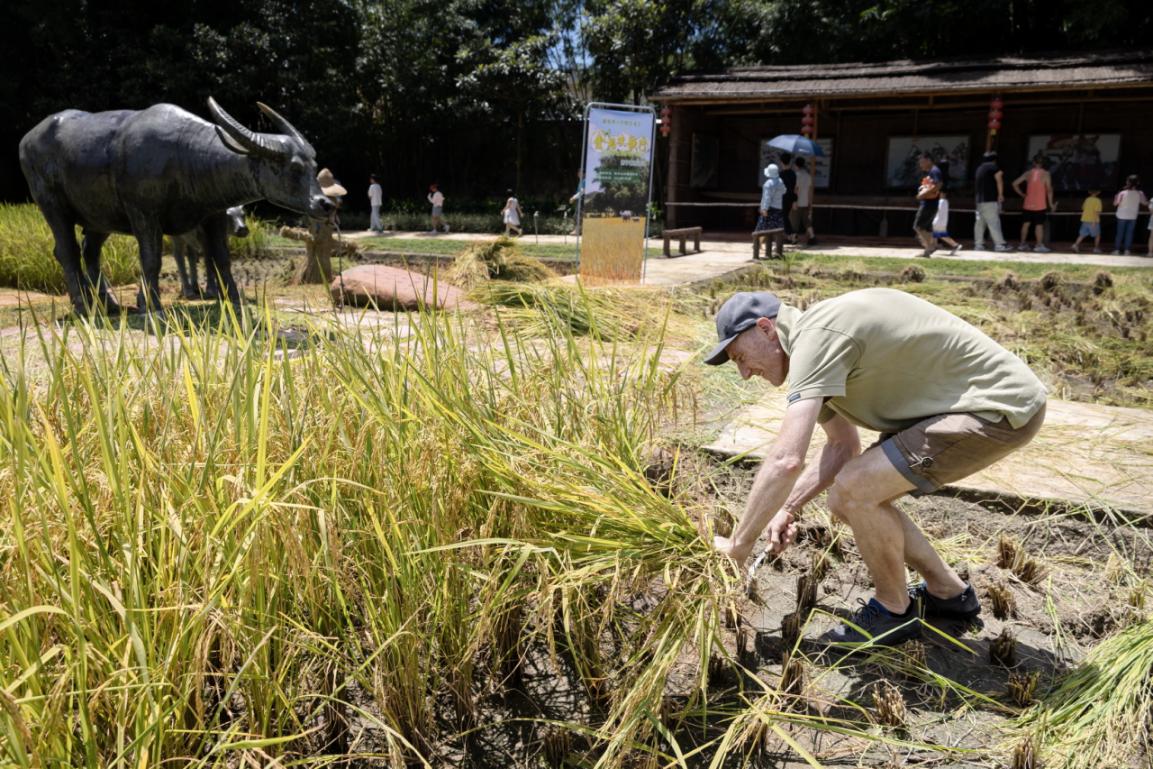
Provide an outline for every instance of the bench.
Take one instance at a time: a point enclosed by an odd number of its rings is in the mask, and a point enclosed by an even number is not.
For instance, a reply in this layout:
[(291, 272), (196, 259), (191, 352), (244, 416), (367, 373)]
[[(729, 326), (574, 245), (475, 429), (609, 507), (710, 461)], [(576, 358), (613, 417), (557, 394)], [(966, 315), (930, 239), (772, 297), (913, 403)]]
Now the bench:
[(694, 241), (694, 254), (701, 251), (700, 242), (702, 227), (696, 226), (675, 229), (665, 229), (663, 232), (663, 249), (665, 257), (672, 257), (670, 250), (670, 240), (674, 238), (679, 238), (679, 255), (687, 255), (686, 242), (689, 237), (693, 237)]
[(772, 232), (764, 233), (753, 233), (752, 237), (753, 243), (753, 260), (759, 260), (763, 240), (766, 255), (765, 259), (773, 258), (773, 238), (776, 233)]

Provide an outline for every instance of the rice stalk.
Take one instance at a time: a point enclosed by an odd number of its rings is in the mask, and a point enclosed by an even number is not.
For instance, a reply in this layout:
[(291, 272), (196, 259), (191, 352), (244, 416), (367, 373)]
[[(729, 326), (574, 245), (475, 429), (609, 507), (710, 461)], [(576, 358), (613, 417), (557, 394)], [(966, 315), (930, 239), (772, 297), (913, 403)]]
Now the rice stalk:
[(1019, 733), (1034, 739), (1046, 764), (1074, 769), (1108, 766), (1130, 766), (1149, 747), (1153, 725), (1153, 621), (1147, 620), (1128, 628), (1107, 639), (1089, 652), (1085, 659), (1033, 708), (1022, 715), (1016, 725)]
[(473, 289), (490, 281), (529, 282), (539, 282), (557, 278), (557, 273), (538, 259), (522, 254), (510, 238), (500, 237), (490, 242), (471, 245), (455, 258), (448, 275), (448, 282), (466, 289)]

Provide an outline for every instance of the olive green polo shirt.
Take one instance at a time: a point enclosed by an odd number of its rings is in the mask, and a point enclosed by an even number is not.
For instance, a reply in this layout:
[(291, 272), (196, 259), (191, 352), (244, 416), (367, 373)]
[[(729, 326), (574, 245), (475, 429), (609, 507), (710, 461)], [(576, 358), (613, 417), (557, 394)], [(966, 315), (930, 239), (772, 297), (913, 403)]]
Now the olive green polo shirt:
[(885, 433), (896, 433), (934, 415), (968, 412), (995, 422), (1005, 417), (1015, 429), (1026, 423), (1047, 400), (1044, 385), (1021, 359), (968, 323), (929, 302), (898, 290), (870, 287), (816, 303), (804, 312), (783, 304), (776, 320), (780, 341), (789, 360), (787, 401), (821, 397), (825, 402), (819, 419), (822, 423), (838, 413), (854, 424)]

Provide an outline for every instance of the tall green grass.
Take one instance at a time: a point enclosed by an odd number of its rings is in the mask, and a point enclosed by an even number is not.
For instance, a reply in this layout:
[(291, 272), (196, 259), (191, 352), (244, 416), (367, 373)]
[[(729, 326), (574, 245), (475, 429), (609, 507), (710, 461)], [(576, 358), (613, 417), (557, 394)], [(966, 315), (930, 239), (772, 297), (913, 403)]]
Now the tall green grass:
[(273, 256), (272, 245), (272, 235), (277, 225), (270, 220), (265, 220), (250, 214), (246, 218), (249, 233), (245, 238), (229, 237), (228, 241), (229, 249), (232, 259), (246, 260), (267, 258)]
[(1046, 766), (1059, 766), (1068, 769), (1095, 769), (1099, 767), (1137, 766), (1150, 760), (1153, 747), (1153, 620), (1148, 618), (1107, 639), (1089, 653), (1085, 660), (1036, 706), (1021, 716), (1019, 724), (1023, 731), (1034, 736)]
[[(467, 750), (476, 729), (492, 727), (485, 702), (542, 668), (570, 681), (583, 707), (560, 715), (582, 739), (582, 760), (621, 767), (637, 756), (673, 756), (665, 723), (671, 670), (686, 659), (708, 660), (719, 633), (718, 614), (733, 581), (701, 535), (704, 524), (652, 489), (643, 475), (646, 447), (683, 397), (678, 376), (660, 365), (659, 333), (627, 349), (556, 326), (548, 337), (528, 340), (504, 330), (495, 344), (479, 344), (473, 320), (418, 316), (411, 335), (367, 347), (357, 333), (335, 333), (321, 346), (294, 358), (260, 325), (227, 318), (208, 334), (172, 314), (164, 337), (145, 337), (118, 327), (76, 325), (31, 336), (19, 355), (4, 359), (0, 401), (0, 749), (1, 760), (15, 766), (142, 767), (171, 761), (201, 767), (329, 761), (353, 753), (435, 766), (446, 750)], [(698, 666), (695, 699), (706, 691), (707, 664)], [(631, 607), (637, 593), (655, 596), (644, 611)]]
[[(0, 286), (62, 295), (67, 290), (62, 270), (54, 255), (54, 238), (40, 210), (32, 204), (16, 205), (0, 204)], [(134, 238), (123, 235), (113, 235), (104, 244), (101, 257), (101, 271), (112, 285), (121, 285), (135, 282), (139, 276), (138, 248)], [(249, 216), (249, 235), (244, 238), (229, 238), (229, 248), (234, 259), (259, 259), (271, 255), (271, 239), (268, 222)], [(81, 230), (77, 228), (77, 243), (82, 238)], [(166, 253), (170, 253), (170, 242), (166, 239)]]
[[(53, 253), (55, 241), (50, 230), (39, 209), (32, 204), (16, 205), (0, 204), (0, 286), (49, 293), (62, 294), (66, 292), (63, 272)], [(133, 282), (139, 274), (136, 241), (124, 236), (111, 236), (104, 245), (102, 252), (101, 269), (106, 278), (115, 285)], [(78, 228), (77, 237), (79, 243), (81, 234)]]

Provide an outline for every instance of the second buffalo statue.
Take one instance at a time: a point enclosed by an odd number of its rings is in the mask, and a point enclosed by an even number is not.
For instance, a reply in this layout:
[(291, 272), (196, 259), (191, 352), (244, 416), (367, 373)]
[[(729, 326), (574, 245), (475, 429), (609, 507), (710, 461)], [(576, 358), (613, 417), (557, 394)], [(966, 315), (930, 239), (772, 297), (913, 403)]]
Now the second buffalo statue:
[[(160, 311), (159, 280), (163, 235), (179, 236), (201, 227), (209, 269), (218, 271), (228, 298), (237, 303), (240, 295), (230, 273), (226, 217), (219, 214), (230, 207), (266, 200), (294, 212), (320, 219), (333, 207), (317, 185), (316, 153), (312, 145), (284, 118), (265, 104), (257, 104), (282, 133), (257, 133), (241, 125), (209, 97), (208, 104), (214, 124), (171, 104), (159, 104), (140, 111), (122, 110), (96, 113), (68, 110), (49, 116), (24, 136), (19, 147), (20, 161), (33, 198), (43, 213), (55, 238), (55, 255), (63, 269), (74, 311), (85, 315), (95, 301), (111, 312), (120, 310), (100, 272), (100, 249), (111, 232), (134, 234), (139, 244), (143, 280), (139, 308)], [(82, 246), (76, 243), (75, 226), (83, 227)]]

